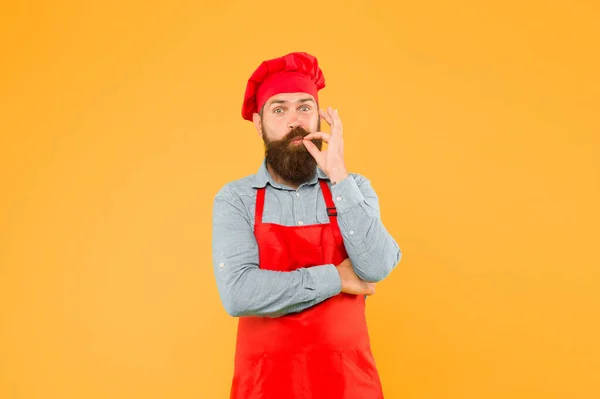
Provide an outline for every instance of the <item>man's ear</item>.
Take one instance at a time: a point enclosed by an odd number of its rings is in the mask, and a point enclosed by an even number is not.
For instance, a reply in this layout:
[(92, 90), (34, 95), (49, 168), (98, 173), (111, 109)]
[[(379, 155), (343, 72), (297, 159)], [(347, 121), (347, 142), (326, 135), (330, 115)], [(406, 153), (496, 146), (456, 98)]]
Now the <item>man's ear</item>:
[(253, 116), (253, 122), (258, 133), (259, 137), (262, 137), (262, 120), (259, 114), (260, 113), (254, 113)]

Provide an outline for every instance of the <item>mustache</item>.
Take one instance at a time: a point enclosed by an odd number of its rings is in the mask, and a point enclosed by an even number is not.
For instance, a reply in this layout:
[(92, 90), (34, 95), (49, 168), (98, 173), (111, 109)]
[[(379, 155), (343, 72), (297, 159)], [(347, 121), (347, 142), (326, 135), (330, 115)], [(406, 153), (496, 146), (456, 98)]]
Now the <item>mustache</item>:
[(297, 126), (297, 127), (291, 130), (283, 139), (283, 141), (289, 142), (295, 139), (299, 138), (303, 138), (309, 134), (310, 133), (300, 126)]

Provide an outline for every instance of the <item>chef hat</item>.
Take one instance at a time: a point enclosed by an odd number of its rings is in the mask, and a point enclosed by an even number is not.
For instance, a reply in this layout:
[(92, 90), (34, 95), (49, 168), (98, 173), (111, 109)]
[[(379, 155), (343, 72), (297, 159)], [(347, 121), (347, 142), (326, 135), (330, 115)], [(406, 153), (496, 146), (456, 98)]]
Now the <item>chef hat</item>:
[(318, 65), (316, 57), (304, 52), (293, 52), (281, 57), (263, 61), (248, 80), (242, 108), (242, 117), (247, 120), (252, 121), (253, 113), (258, 113), (266, 101), (271, 97), (280, 93), (290, 93), (301, 92), (311, 94), (318, 103), (317, 91), (325, 87), (325, 80), (322, 72)]

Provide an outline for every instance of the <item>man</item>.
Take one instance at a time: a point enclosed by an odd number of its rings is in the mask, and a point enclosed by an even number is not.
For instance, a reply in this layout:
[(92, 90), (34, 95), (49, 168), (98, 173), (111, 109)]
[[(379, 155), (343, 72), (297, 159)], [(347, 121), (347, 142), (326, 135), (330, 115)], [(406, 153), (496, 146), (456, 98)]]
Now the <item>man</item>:
[[(325, 86), (324, 76), (315, 57), (306, 53), (291, 53), (281, 57), (264, 61), (251, 76), (247, 84), (242, 110), (242, 117), (252, 123), (265, 145), (265, 159), (257, 173), (225, 185), (215, 197), (213, 213), (213, 264), (220, 297), (227, 313), (239, 319), (231, 398), (236, 399), (316, 399), (383, 398), (380, 380), (371, 351), (365, 316), (365, 298), (375, 292), (375, 283), (385, 278), (400, 261), (401, 251), (381, 222), (377, 196), (366, 177), (348, 172), (344, 164), (342, 123), (336, 109), (319, 110), (318, 91)], [(331, 126), (331, 135), (319, 131), (321, 118)], [(323, 141), (329, 144), (327, 150), (321, 151)]]

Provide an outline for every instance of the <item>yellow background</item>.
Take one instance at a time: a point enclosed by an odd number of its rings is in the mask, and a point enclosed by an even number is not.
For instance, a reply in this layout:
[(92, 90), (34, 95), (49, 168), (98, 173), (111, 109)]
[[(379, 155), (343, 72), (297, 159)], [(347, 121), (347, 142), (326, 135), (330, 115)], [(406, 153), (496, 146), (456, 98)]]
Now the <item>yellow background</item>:
[(211, 216), (213, 197), (226, 182), (257, 172), (263, 153), (262, 143), (239, 112), (246, 81), (259, 62), (296, 50), (316, 54), (328, 82), (320, 97), (322, 106), (338, 107), (345, 129), (347, 168), (368, 177), (379, 195), (384, 223), (402, 247), (404, 259), (368, 302), (369, 331), (387, 398), (600, 398), (600, 237), (599, 6), (595, 1), (453, 1), (395, 2), (367, 1), (239, 2), (170, 1), (14, 2), (1, 10), (0, 123), (0, 398), (227, 398), (232, 370), (236, 320), (227, 316), (219, 301), (211, 264)]

